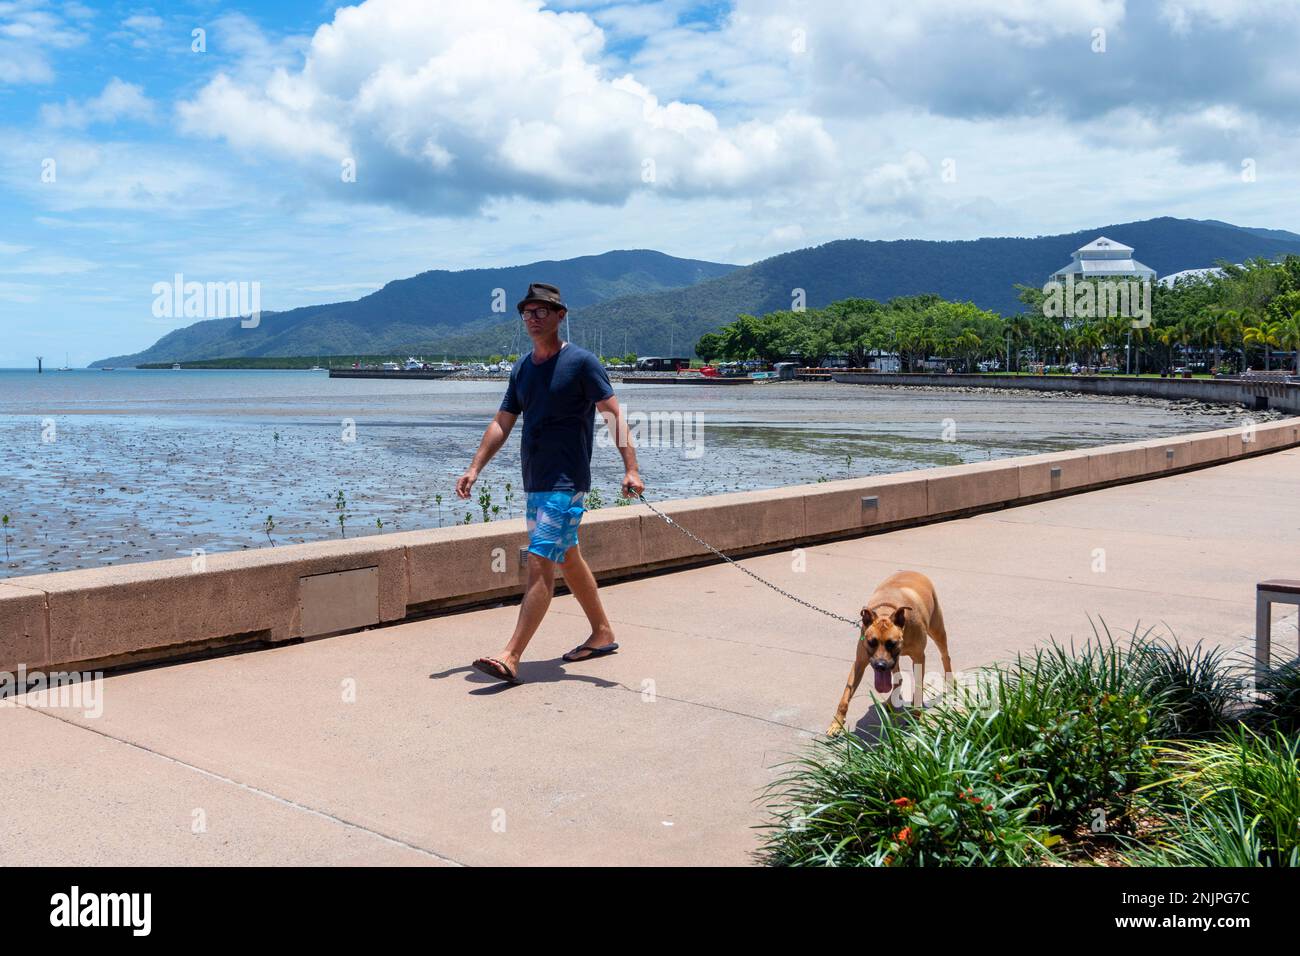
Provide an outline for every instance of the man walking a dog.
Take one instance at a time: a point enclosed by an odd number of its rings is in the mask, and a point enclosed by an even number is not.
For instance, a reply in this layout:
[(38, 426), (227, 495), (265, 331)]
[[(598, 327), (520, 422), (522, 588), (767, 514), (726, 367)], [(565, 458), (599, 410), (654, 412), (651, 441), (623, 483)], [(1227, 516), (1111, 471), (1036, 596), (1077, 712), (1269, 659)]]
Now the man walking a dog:
[(644, 489), (634, 451), (607, 375), (597, 356), (559, 338), (559, 329), (568, 311), (556, 286), (534, 282), (517, 306), (534, 347), (513, 368), (502, 405), (488, 426), (468, 469), (457, 481), (456, 494), (467, 500), (480, 473), (505, 442), (521, 413), (524, 419), (521, 455), (529, 534), (527, 579), (515, 629), (503, 652), (473, 661), (473, 667), (497, 679), (518, 684), (519, 661), (550, 606), (557, 567), (588, 619), (592, 630), (588, 639), (564, 655), (564, 661), (574, 662), (615, 652), (618, 646), (598, 593), (596, 582), (578, 547), (578, 532), (590, 483), (590, 465), (594, 441), (594, 415), (598, 409), (613, 434), (626, 470), (621, 487), (623, 497), (637, 497)]

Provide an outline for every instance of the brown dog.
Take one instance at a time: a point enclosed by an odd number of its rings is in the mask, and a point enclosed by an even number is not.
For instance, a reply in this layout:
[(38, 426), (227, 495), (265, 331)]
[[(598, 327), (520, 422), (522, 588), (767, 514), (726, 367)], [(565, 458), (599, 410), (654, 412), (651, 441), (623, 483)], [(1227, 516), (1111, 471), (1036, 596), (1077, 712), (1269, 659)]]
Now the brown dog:
[(923, 707), (925, 650), (928, 636), (938, 647), (947, 681), (951, 679), (952, 671), (947, 645), (947, 636), (933, 583), (923, 573), (900, 570), (880, 584), (863, 607), (860, 637), (855, 660), (835, 715), (826, 734), (833, 736), (843, 731), (848, 707), (869, 664), (873, 672), (875, 691), (889, 696), (902, 679), (898, 669), (900, 657), (905, 654), (913, 660), (913, 707)]

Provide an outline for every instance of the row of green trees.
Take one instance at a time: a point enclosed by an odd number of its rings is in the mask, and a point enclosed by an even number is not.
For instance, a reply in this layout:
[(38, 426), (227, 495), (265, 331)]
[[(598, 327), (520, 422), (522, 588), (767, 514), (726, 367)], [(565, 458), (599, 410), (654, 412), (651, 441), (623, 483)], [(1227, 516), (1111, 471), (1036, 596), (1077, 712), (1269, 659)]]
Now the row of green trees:
[(951, 302), (930, 294), (895, 298), (883, 303), (868, 299), (846, 299), (821, 309), (773, 312), (759, 317), (743, 314), (717, 333), (706, 333), (699, 341), (695, 351), (704, 360), (757, 358), (772, 361), (796, 355), (813, 364), (830, 355), (845, 355), (853, 366), (865, 366), (870, 356), (883, 352), (896, 352), (909, 364), (939, 353), (976, 361), (988, 353), (988, 343), (997, 343), (1005, 325), (1000, 315), (968, 303)]
[(771, 312), (761, 316), (743, 314), (718, 332), (702, 335), (695, 350), (704, 361), (754, 359), (770, 361), (797, 358), (810, 366), (829, 356), (843, 356), (854, 366), (866, 366), (873, 355), (896, 353), (909, 371), (928, 358), (942, 358), (971, 371), (983, 360), (1010, 356), (1014, 368), (1025, 359), (1042, 363), (1100, 365), (1108, 359), (1123, 366), (1126, 347), (1131, 347), (1133, 371), (1156, 370), (1192, 361), (1198, 353), (1211, 368), (1273, 367), (1273, 350), (1296, 352), (1296, 372), (1300, 375), (1300, 257), (1290, 256), (1283, 261), (1254, 260), (1243, 265), (1222, 264), (1219, 272), (1182, 278), (1170, 287), (1156, 284), (1151, 293), (1151, 325), (1134, 329), (1131, 317), (1050, 317), (1044, 314), (1042, 289), (1019, 286), (1024, 311), (1008, 318), (968, 303), (949, 302), (936, 295), (901, 296), (883, 303), (868, 299), (847, 299), (816, 310)]

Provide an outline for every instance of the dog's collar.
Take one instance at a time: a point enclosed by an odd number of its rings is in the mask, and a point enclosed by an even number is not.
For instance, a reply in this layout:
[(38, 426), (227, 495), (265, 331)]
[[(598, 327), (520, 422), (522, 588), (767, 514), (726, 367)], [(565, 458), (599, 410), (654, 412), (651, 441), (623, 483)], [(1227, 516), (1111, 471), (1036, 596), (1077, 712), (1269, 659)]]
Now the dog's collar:
[(870, 611), (873, 615), (877, 614), (880, 609), (885, 608), (889, 608), (895, 611), (902, 609), (913, 610), (913, 605), (898, 605), (891, 602), (882, 602), (874, 607), (867, 607), (866, 610)]

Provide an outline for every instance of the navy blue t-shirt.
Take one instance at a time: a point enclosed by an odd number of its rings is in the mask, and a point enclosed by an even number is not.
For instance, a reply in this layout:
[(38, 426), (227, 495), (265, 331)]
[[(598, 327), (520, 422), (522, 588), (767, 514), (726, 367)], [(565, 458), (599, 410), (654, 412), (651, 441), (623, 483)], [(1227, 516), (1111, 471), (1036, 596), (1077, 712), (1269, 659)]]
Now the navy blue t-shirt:
[(607, 373), (594, 353), (566, 343), (554, 356), (539, 364), (533, 362), (531, 352), (521, 358), (513, 368), (500, 410), (523, 417), (521, 458), (525, 491), (561, 491), (586, 492), (590, 490), (590, 469), (594, 440), (595, 404), (614, 395)]

